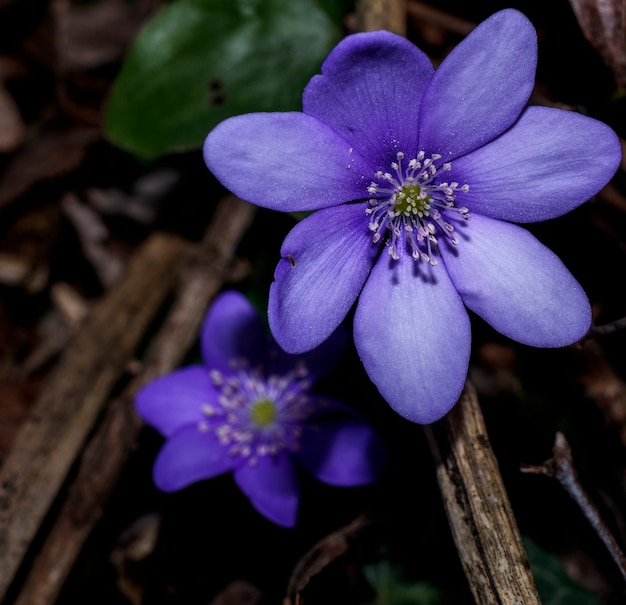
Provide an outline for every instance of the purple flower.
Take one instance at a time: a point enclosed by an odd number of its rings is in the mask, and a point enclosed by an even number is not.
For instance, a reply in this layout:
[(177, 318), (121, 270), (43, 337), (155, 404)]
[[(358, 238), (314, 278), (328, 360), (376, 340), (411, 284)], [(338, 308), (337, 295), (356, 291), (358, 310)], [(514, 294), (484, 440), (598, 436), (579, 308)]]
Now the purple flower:
[(201, 335), (201, 348), (204, 364), (179, 369), (148, 384), (136, 396), (136, 407), (142, 418), (167, 438), (154, 463), (154, 482), (163, 491), (175, 491), (197, 481), (232, 471), (237, 485), (260, 513), (279, 525), (290, 527), (295, 524), (299, 498), (299, 484), (295, 461), (319, 480), (331, 485), (348, 487), (364, 485), (375, 481), (381, 470), (385, 457), (382, 442), (362, 418), (342, 403), (309, 392), (313, 382), (336, 365), (344, 348), (345, 336), (338, 332), (316, 350), (301, 356), (287, 355), (266, 336), (264, 325), (247, 299), (237, 292), (229, 291), (216, 298), (205, 320)]
[(348, 36), (334, 49), (303, 93), (303, 113), (262, 113), (238, 116), (222, 122), (207, 136), (204, 152), (207, 165), (222, 183), (240, 197), (263, 207), (284, 211), (319, 210), (299, 223), (286, 237), (270, 291), (269, 324), (278, 344), (291, 353), (305, 352), (325, 340), (342, 321), (355, 302), (354, 341), (366, 371), (390, 405), (405, 418), (427, 424), (443, 416), (459, 398), (466, 376), (470, 352), (470, 322), (466, 306), (508, 337), (532, 346), (555, 347), (573, 343), (587, 332), (591, 319), (589, 300), (562, 262), (526, 230), (513, 224), (547, 220), (569, 212), (599, 191), (615, 173), (621, 158), (620, 143), (610, 127), (577, 113), (546, 107), (525, 107), (533, 88), (537, 50), (536, 34), (529, 20), (511, 8), (492, 15), (455, 48), (435, 72), (427, 56), (405, 39), (384, 31)]

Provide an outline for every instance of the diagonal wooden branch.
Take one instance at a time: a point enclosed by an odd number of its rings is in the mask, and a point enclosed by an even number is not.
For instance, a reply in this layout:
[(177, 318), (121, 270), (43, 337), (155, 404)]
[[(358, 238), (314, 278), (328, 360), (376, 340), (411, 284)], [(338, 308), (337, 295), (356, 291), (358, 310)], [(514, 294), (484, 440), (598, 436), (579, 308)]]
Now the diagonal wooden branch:
[(110, 391), (123, 373), (138, 343), (172, 287), (188, 246), (178, 238), (157, 234), (149, 239), (136, 255), (125, 276), (93, 310), (87, 318), (44, 388), (18, 435), (0, 471), (0, 601), (4, 595), (43, 520), (103, 407)]
[(475, 390), (468, 381), (458, 402), (445, 419), (425, 429), (436, 464), (437, 476), (454, 540), (475, 601), (481, 605), (537, 605), (541, 603), (511, 507), (487, 433)]
[(179, 286), (168, 314), (144, 362), (142, 370), (120, 397), (114, 400), (102, 422), (85, 449), (76, 478), (48, 536), (37, 557), (14, 605), (41, 605), (54, 603), (85, 541), (100, 517), (128, 457), (132, 451), (141, 423), (133, 408), (133, 401), (136, 390), (155, 377), (171, 370), (181, 363), (196, 338), (208, 304), (220, 289), (227, 275), (237, 246), (254, 217), (254, 207), (230, 195), (220, 204), (199, 248), (193, 250), (183, 269)]

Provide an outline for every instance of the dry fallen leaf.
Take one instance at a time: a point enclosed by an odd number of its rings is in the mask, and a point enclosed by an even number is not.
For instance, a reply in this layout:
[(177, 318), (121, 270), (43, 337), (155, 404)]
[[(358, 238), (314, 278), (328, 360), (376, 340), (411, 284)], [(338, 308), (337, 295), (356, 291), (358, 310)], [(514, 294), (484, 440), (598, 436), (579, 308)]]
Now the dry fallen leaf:
[(138, 518), (119, 536), (115, 547), (111, 554), (110, 558), (117, 571), (117, 586), (121, 593), (134, 605), (141, 605), (143, 598), (143, 587), (136, 578), (133, 572), (135, 565), (139, 563), (151, 555), (156, 547), (161, 523), (161, 516), (155, 512)]
[(102, 285), (108, 288), (120, 277), (124, 269), (123, 261), (109, 251), (106, 244), (109, 237), (109, 232), (97, 213), (86, 205), (82, 204), (78, 198), (72, 193), (66, 193), (61, 202), (62, 208), (65, 214), (73, 224), (78, 234), (84, 255), (94, 269)]
[(617, 83), (622, 89), (626, 89), (626, 0), (569, 0), (581, 28), (585, 36), (611, 69)]
[(607, 423), (615, 428), (623, 444), (626, 445), (626, 384), (609, 363), (600, 346), (595, 340), (591, 339), (585, 342), (581, 350), (582, 354), (586, 362), (586, 370), (578, 379), (584, 387), (586, 394), (604, 412)]
[(244, 580), (235, 580), (230, 583), (212, 600), (210, 605), (256, 605), (260, 602), (263, 595), (259, 589), (251, 583)]
[(284, 605), (300, 605), (302, 601), (301, 593), (314, 576), (318, 575), (327, 567), (349, 551), (352, 541), (361, 534), (371, 522), (366, 515), (361, 515), (348, 525), (328, 535), (316, 544), (300, 559), (291, 576), (284, 601)]
[(53, 3), (53, 8), (58, 58), (63, 69), (69, 71), (91, 69), (118, 60), (129, 47), (146, 18), (160, 6), (160, 0), (140, 0), (130, 3), (123, 0), (105, 0), (85, 5), (74, 4), (66, 0), (58, 0)]
[(22, 147), (8, 163), (0, 179), (0, 208), (4, 207), (13, 202), (26, 193), (36, 184), (43, 181), (54, 179), (69, 173), (76, 169), (82, 162), (89, 146), (100, 138), (101, 134), (98, 128), (73, 128), (67, 131), (57, 131), (41, 134)]
[(16, 149), (22, 144), (25, 134), (25, 126), (19, 111), (12, 97), (4, 86), (0, 85), (0, 153), (5, 153), (10, 152)]

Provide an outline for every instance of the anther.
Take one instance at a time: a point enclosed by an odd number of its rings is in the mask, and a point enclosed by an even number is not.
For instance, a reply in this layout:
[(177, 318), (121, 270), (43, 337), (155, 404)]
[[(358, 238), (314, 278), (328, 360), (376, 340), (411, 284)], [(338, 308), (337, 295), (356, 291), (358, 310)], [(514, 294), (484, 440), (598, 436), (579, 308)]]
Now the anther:
[(366, 214), (371, 216), (367, 227), (373, 232), (372, 243), (379, 243), (384, 234), (387, 238), (387, 252), (394, 259), (399, 259), (398, 246), (406, 244), (413, 258), (434, 265), (438, 264), (436, 257), (438, 243), (435, 235), (439, 229), (455, 245), (459, 241), (452, 233), (455, 229), (450, 219), (456, 216), (468, 221), (470, 217), (469, 210), (465, 207), (455, 208), (456, 195), (469, 192), (469, 185), (445, 181), (438, 182), (438, 175), (451, 170), (451, 162), (437, 163), (443, 157), (439, 154), (433, 154), (428, 158), (423, 150), (403, 165), (405, 154), (400, 151), (396, 153), (396, 160), (389, 165), (395, 174), (378, 170), (374, 176), (380, 182), (372, 181), (367, 188), (368, 193), (377, 198), (370, 198)]

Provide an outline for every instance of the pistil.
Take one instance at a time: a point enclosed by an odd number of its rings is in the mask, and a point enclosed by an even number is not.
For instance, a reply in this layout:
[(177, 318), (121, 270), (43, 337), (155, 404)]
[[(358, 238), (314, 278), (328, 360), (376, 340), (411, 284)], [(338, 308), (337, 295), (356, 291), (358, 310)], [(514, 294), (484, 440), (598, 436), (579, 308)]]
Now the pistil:
[(281, 450), (295, 451), (300, 448), (301, 425), (317, 408), (307, 393), (311, 385), (307, 369), (302, 364), (287, 374), (265, 376), (261, 370), (246, 368), (233, 360), (233, 370), (227, 374), (216, 370), (211, 371), (211, 381), (219, 392), (218, 404), (202, 406), (203, 419), (199, 424), (199, 430), (213, 432), (223, 445), (229, 446), (230, 455), (244, 457), (250, 465), (255, 465), (260, 457), (277, 455)]
[(438, 264), (435, 253), (438, 247), (437, 233), (443, 233), (453, 245), (458, 244), (458, 239), (454, 233), (455, 229), (450, 221), (455, 214), (465, 220), (470, 220), (468, 208), (455, 206), (457, 193), (466, 193), (470, 190), (468, 184), (460, 185), (456, 182), (441, 181), (441, 174), (451, 169), (451, 163), (444, 163), (437, 167), (437, 162), (442, 158), (438, 153), (426, 158), (424, 151), (420, 151), (415, 158), (410, 160), (404, 169), (402, 164), (405, 157), (403, 152), (396, 153), (397, 161), (391, 164), (393, 173), (378, 171), (368, 189), (370, 207), (365, 211), (370, 216), (369, 229), (374, 232), (372, 241), (377, 244), (383, 236), (387, 236), (387, 251), (394, 260), (399, 259), (398, 248), (399, 243), (406, 242), (410, 248), (413, 259), (428, 262), (433, 266)]

